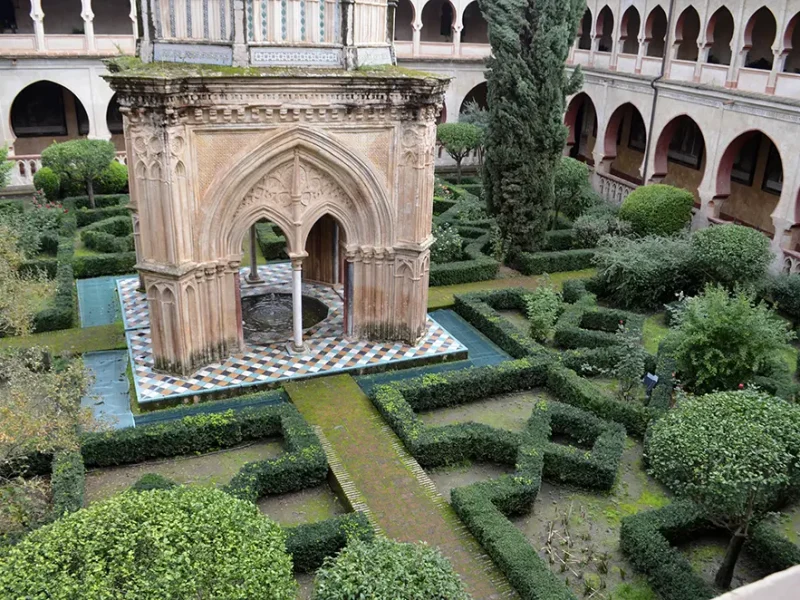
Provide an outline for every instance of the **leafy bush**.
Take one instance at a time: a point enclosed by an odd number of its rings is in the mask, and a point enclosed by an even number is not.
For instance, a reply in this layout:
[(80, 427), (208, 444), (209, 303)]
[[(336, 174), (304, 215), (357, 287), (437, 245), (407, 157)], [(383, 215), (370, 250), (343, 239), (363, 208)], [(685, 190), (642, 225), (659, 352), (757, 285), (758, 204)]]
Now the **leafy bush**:
[(769, 297), (776, 305), (777, 310), (787, 315), (794, 322), (795, 326), (800, 325), (800, 274), (782, 274), (774, 277), (771, 281), (768, 290)]
[(358, 539), (366, 541), (372, 540), (375, 534), (372, 526), (363, 512), (354, 512), (330, 518), (320, 522), (304, 524), (286, 529), (287, 535), (286, 545), (287, 551), (292, 557), (295, 572), (308, 573), (313, 572), (321, 566), (326, 558), (334, 555), (338, 552), (352, 539)]
[(83, 229), (82, 233), (89, 231), (98, 231), (118, 236), (124, 236), (132, 233), (132, 220), (130, 216), (123, 215), (111, 217), (98, 221), (87, 226)]
[(639, 187), (629, 194), (620, 207), (618, 215), (620, 219), (630, 222), (635, 232), (640, 235), (657, 235), (670, 236), (683, 230), (690, 224), (694, 202), (694, 197), (692, 193), (684, 189), (662, 184), (651, 184)]
[(74, 213), (70, 213), (63, 216), (59, 231), (59, 239), (57, 255), (56, 286), (56, 293), (51, 303), (33, 316), (33, 331), (38, 332), (52, 331), (71, 328), (73, 324), (75, 301), (75, 280), (73, 268), (75, 221)]
[[(105, 194), (95, 196), (95, 204), (98, 209), (114, 207), (122, 207), (129, 203), (129, 194)], [(88, 195), (66, 197), (63, 202), (65, 205), (70, 204), (73, 208), (82, 209), (89, 209), (90, 207)], [(111, 216), (120, 216), (118, 215), (108, 215)], [(78, 225), (83, 226), (83, 224)]]
[(134, 238), (132, 233), (121, 237), (117, 235), (101, 231), (89, 230), (85, 230), (81, 232), (81, 238), (86, 248), (104, 253), (121, 253), (134, 251)]
[(465, 246), (463, 252), (466, 256), (465, 260), (459, 260), (454, 262), (439, 264), (435, 263), (431, 264), (429, 276), (429, 286), (451, 285), (493, 279), (499, 270), (499, 262), (483, 253), (482, 249), (488, 242), (488, 236), (484, 235)]
[(86, 255), (76, 256), (73, 260), (73, 264), (75, 276), (79, 278), (87, 278), (108, 275), (118, 275), (132, 273), (136, 262), (136, 257), (135, 252), (124, 252), (99, 255)]
[(674, 299), (676, 292), (693, 290), (694, 284), (690, 271), (691, 249), (688, 239), (680, 237), (667, 238), (656, 236), (647, 236), (640, 239), (629, 239), (621, 237), (606, 237), (597, 249), (594, 260), (598, 270), (596, 278), (604, 293), (614, 304), (625, 307), (654, 308)]
[(153, 490), (159, 490), (172, 489), (178, 485), (176, 482), (161, 475), (156, 473), (146, 473), (141, 477), (131, 486), (130, 490), (134, 492), (141, 492)]
[(36, 597), (69, 600), (108, 598), (174, 598), (211, 597), (221, 599), (262, 598), (294, 600), (296, 592), (291, 561), (284, 548), (284, 536), (279, 526), (260, 514), (255, 505), (237, 500), (218, 490), (205, 488), (177, 487), (173, 489), (119, 495), (69, 515), (32, 533), (7, 552), (0, 566), (0, 596), (8, 598)]
[(759, 392), (747, 390), (716, 393), (684, 400), (653, 424), (648, 433), (645, 449), (649, 466), (654, 476), (680, 496), (696, 502), (709, 520), (729, 530), (733, 535), (724, 560), (715, 578), (716, 585), (724, 590), (730, 586), (735, 564), (748, 535), (750, 525), (776, 506), (785, 493), (800, 482), (800, 407)]
[(788, 370), (780, 355), (794, 337), (784, 322), (762, 302), (756, 304), (752, 297), (742, 291), (732, 295), (718, 286), (708, 286), (704, 293), (688, 300), (685, 310), (678, 316), (678, 326), (668, 335), (681, 380), (687, 388), (697, 393), (705, 393), (717, 390), (730, 390), (752, 381), (757, 375), (772, 374), (779, 370)]
[(462, 258), (463, 252), (463, 239), (456, 228), (447, 223), (436, 226), (433, 233), (435, 240), (430, 250), (432, 262), (442, 264), (456, 261)]
[(9, 150), (8, 145), (0, 146), (0, 191), (10, 183), (10, 176), (11, 172), (14, 167), (14, 163), (8, 160), (8, 154)]
[(753, 286), (762, 280), (773, 257), (771, 252), (769, 239), (762, 233), (749, 227), (733, 224), (711, 226), (697, 231), (691, 237), (692, 259), (696, 270), (702, 282), (718, 283), (732, 289), (738, 284)]
[(326, 559), (316, 576), (314, 586), (314, 600), (351, 600), (355, 598), (368, 598), (372, 600), (395, 600), (399, 598), (438, 598), (444, 600), (469, 600), (469, 596), (464, 589), (461, 581), (446, 558), (437, 550), (422, 544), (416, 545), (397, 542), (386, 538), (377, 538), (369, 542), (357, 540), (352, 541), (333, 559)]
[(588, 248), (596, 247), (602, 238), (608, 235), (627, 236), (633, 231), (630, 223), (619, 219), (613, 210), (610, 210), (604, 205), (579, 216), (574, 223), (574, 233), (576, 241), (581, 247)]
[(99, 175), (94, 178), (95, 191), (99, 194), (120, 194), (127, 191), (128, 187), (128, 170), (126, 166), (116, 161), (112, 161)]
[(510, 265), (526, 275), (533, 275), (585, 269), (592, 267), (595, 251), (590, 249), (576, 249), (551, 252), (517, 252), (510, 258)]
[(589, 169), (585, 163), (569, 157), (561, 157), (556, 166), (554, 180), (554, 209), (556, 217), (561, 213), (574, 220), (600, 202), (600, 197), (593, 191), (589, 178)]
[(279, 227), (268, 222), (261, 222), (256, 224), (257, 240), (262, 253), (266, 260), (274, 260), (287, 258), (286, 249), (286, 240), (281, 232)]
[(104, 208), (90, 209), (79, 209), (75, 211), (76, 217), (76, 222), (78, 227), (82, 228), (93, 223), (113, 217), (126, 216), (130, 216), (130, 211), (128, 207), (123, 205), (112, 205)]
[(644, 511), (623, 519), (620, 531), (620, 549), (637, 571), (646, 575), (649, 583), (664, 600), (704, 600), (716, 597), (716, 593), (699, 575), (694, 572), (688, 558), (670, 543), (671, 539), (682, 539), (692, 532), (702, 532), (703, 528), (709, 529), (702, 510), (690, 501), (678, 501), (656, 510)]
[(51, 478), (52, 502), (52, 517), (58, 518), (82, 508), (84, 499), (85, 477), (85, 468), (80, 452), (71, 451), (69, 452), (60, 452), (55, 455), (53, 460)]
[(562, 298), (548, 279), (539, 286), (525, 298), (526, 310), (526, 315), (530, 325), (530, 334), (536, 341), (543, 342), (549, 338), (562, 308)]
[(35, 189), (40, 190), (44, 193), (46, 198), (51, 201), (55, 201), (59, 199), (60, 195), (60, 180), (58, 176), (53, 170), (48, 167), (43, 167), (34, 174), (34, 185)]

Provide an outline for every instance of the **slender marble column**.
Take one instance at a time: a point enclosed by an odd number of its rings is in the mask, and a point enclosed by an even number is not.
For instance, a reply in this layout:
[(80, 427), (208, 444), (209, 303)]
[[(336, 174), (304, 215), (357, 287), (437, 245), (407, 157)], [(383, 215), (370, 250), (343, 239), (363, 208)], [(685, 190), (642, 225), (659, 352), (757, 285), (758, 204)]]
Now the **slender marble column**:
[(292, 261), (292, 293), (293, 315), (293, 332), (292, 351), (298, 353), (302, 353), (305, 349), (303, 338), (302, 313), (302, 259), (294, 258)]
[(91, 4), (91, 0), (82, 0), (82, 9), (81, 16), (84, 22), (84, 35), (86, 40), (87, 50), (93, 53), (96, 49), (93, 21), (94, 15)]
[(249, 239), (249, 248), (250, 266), (247, 281), (251, 283), (259, 283), (263, 281), (258, 272), (257, 251), (256, 247), (257, 241), (256, 223), (250, 226)]
[(31, 7), (30, 16), (33, 22), (35, 36), (36, 50), (42, 52), (46, 50), (45, 41), (45, 33), (43, 21), (45, 16), (41, 6), (41, 0), (31, 0)]

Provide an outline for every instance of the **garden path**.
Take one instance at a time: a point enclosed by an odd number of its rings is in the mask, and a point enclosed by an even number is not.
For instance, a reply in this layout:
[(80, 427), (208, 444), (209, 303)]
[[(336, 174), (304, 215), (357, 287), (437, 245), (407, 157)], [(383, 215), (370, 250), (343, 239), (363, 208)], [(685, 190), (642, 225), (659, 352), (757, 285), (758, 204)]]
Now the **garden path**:
[(308, 422), (319, 427), (336, 452), (379, 526), (388, 537), (405, 542), (425, 541), (448, 557), (475, 600), (491, 600), (515, 596), (507, 582), (471, 535), (466, 531), (458, 518), (418, 464), (406, 451), (401, 442), (384, 422), (368, 398), (350, 375), (340, 375), (288, 383), (284, 386), (291, 399)]

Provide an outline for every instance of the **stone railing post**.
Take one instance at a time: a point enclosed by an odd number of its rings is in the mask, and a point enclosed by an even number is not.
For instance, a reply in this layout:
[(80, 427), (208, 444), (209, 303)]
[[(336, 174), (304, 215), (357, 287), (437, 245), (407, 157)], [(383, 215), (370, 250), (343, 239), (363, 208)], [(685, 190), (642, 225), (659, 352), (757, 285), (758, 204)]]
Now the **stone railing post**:
[(31, 0), (31, 7), (30, 16), (33, 22), (36, 50), (43, 53), (46, 49), (45, 43), (44, 16), (45, 16), (41, 6), (41, 0)]
[(96, 52), (96, 47), (93, 23), (94, 13), (93, 13), (91, 4), (92, 0), (81, 0), (82, 6), (81, 16), (84, 22), (84, 33), (87, 52)]

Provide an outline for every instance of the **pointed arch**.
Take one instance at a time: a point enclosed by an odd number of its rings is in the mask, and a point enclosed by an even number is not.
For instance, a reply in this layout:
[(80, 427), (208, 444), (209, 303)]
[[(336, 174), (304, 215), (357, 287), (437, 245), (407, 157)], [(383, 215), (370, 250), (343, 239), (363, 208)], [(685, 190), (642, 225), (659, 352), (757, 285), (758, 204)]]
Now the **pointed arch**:
[(598, 51), (603, 52), (612, 52), (613, 46), (614, 16), (609, 6), (605, 5), (599, 12), (595, 28), (595, 37), (599, 39), (598, 46)]
[(734, 34), (735, 26), (732, 14), (727, 7), (721, 6), (711, 17), (706, 28), (705, 37), (705, 43), (709, 50), (708, 56), (706, 62), (713, 64), (729, 65), (731, 60), (731, 44)]
[(638, 54), (639, 48), (639, 42), (638, 37), (641, 24), (640, 12), (632, 5), (624, 12), (621, 23), (620, 33), (621, 53), (634, 55)]
[(772, 48), (777, 32), (777, 20), (772, 11), (767, 6), (763, 6), (754, 12), (748, 20), (744, 32), (744, 51), (746, 52), (745, 67), (757, 69), (768, 70), (772, 68), (774, 57)]
[(578, 34), (578, 49), (585, 50), (591, 50), (592, 32), (592, 24), (593, 20), (591, 11), (587, 6), (579, 24)]
[(697, 44), (700, 32), (700, 18), (696, 9), (690, 4), (680, 15), (676, 24), (675, 31), (675, 45), (677, 46), (675, 58), (679, 60), (693, 61), (697, 61), (699, 53)]
[[(340, 222), (349, 240), (357, 240), (361, 244), (379, 247), (390, 245), (393, 235), (392, 214), (384, 183), (365, 159), (357, 155), (347, 146), (325, 132), (297, 126), (286, 130), (270, 138), (254, 150), (249, 151), (213, 181), (204, 200), (206, 218), (199, 228), (196, 250), (197, 255), (239, 257), (245, 236), (251, 224), (261, 218), (274, 222), (286, 233), (288, 252), (299, 255), (303, 253), (303, 241), (311, 227), (322, 214), (329, 213)], [(292, 211), (292, 203), (300, 200), (302, 215), (299, 226)]]

